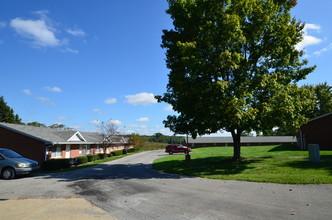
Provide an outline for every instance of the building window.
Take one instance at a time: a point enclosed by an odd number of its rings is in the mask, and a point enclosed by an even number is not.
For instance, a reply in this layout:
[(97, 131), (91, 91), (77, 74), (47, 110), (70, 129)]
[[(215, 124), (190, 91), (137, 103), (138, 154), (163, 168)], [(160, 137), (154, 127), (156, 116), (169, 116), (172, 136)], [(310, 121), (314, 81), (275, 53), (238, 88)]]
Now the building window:
[(52, 149), (52, 158), (57, 158), (62, 157), (62, 149), (61, 145), (55, 145), (57, 146), (53, 146)]
[(79, 155), (82, 155), (82, 152), (83, 148), (81, 144), (79, 147)]
[(86, 154), (90, 154), (91, 153), (91, 149), (90, 145), (87, 145), (86, 148)]
[(95, 152), (98, 153), (100, 152), (100, 146), (98, 145), (97, 144)]

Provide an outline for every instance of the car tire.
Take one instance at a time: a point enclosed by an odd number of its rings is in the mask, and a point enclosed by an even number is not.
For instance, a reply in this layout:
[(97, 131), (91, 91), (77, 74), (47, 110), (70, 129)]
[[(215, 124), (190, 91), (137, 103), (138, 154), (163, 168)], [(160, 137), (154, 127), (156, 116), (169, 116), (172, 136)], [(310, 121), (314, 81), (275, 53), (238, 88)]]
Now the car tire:
[(173, 151), (169, 151), (169, 155), (173, 155)]
[(3, 169), (1, 174), (3, 178), (3, 179), (8, 180), (13, 179), (15, 176), (15, 170), (13, 168), (9, 167)]

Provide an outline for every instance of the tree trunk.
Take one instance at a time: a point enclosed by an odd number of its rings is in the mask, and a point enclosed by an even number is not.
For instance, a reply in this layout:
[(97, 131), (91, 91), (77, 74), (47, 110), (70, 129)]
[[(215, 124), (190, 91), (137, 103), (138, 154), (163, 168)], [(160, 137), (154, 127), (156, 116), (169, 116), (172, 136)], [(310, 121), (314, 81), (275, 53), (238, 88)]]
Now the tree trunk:
[(241, 133), (238, 129), (236, 134), (235, 130), (234, 129), (232, 132), (231, 130), (231, 132), (233, 139), (233, 151), (234, 149), (233, 157), (232, 159), (236, 161), (241, 160), (242, 160), (241, 153), (241, 138), (240, 140), (241, 136)]

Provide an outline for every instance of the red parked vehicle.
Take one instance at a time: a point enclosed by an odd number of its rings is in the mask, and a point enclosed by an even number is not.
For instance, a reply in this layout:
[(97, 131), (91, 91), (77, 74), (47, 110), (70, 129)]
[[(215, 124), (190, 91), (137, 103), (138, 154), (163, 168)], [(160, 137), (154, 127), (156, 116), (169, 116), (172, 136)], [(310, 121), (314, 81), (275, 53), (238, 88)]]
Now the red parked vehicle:
[(166, 148), (165, 152), (170, 154), (171, 156), (174, 153), (186, 153), (186, 154), (190, 152), (191, 152), (191, 148), (186, 146), (183, 146), (179, 144), (174, 144), (172, 145), (168, 145)]

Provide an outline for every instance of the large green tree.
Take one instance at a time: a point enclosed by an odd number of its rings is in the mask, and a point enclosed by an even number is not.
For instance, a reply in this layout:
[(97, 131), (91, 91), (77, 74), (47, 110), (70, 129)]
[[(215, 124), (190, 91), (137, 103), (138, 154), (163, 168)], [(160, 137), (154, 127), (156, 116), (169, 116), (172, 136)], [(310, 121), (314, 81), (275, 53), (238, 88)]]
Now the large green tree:
[(156, 96), (158, 101), (170, 103), (179, 115), (170, 115), (164, 122), (165, 126), (177, 133), (188, 133), (195, 137), (199, 135), (213, 133), (219, 130), (226, 130), (232, 134), (234, 145), (234, 159), (241, 159), (240, 146), (240, 137), (243, 131), (258, 130), (268, 130), (280, 124), (286, 124), (295, 127), (307, 120), (299, 112), (299, 108), (290, 93), (301, 93), (294, 84), (306, 77), (315, 68), (307, 66), (308, 61), (301, 58), (303, 51), (297, 50), (295, 46), (302, 40), (304, 24), (292, 17), (290, 11), (296, 4), (296, 0), (168, 0), (169, 6), (167, 12), (173, 20), (174, 29), (164, 30), (162, 38), (162, 47), (166, 49), (166, 63), (170, 71), (167, 92), (161, 96)]
[(21, 118), (17, 115), (19, 114), (14, 114), (14, 110), (10, 107), (8, 106), (3, 97), (2, 95), (0, 98), (0, 122), (4, 122), (16, 124), (21, 124)]

